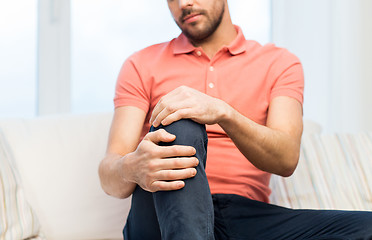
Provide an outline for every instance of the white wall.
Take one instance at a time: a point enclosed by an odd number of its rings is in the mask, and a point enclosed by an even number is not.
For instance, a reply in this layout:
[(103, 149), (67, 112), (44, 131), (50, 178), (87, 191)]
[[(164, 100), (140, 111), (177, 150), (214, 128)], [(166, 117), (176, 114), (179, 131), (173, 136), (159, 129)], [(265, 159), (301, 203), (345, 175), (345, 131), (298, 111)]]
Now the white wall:
[(273, 0), (273, 41), (278, 45), (287, 48), (298, 56), (303, 63), (305, 74), (305, 92), (304, 117), (319, 122), (323, 127), (324, 131), (329, 132), (339, 131), (352, 132), (372, 129), (372, 49), (370, 45), (372, 41), (372, 1), (368, 0)]

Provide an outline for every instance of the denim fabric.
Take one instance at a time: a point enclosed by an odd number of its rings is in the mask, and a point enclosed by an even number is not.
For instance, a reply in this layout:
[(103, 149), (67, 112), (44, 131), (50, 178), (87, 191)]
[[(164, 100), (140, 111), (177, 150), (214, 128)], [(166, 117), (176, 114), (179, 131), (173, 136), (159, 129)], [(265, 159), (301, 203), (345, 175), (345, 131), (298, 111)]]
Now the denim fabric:
[[(330, 239), (337, 240), (372, 240), (372, 212), (318, 210), (294, 210), (252, 200), (241, 196), (229, 194), (217, 194), (211, 195), (205, 172), (207, 144), (207, 138), (205, 127), (190, 120), (181, 120), (168, 126), (160, 127), (177, 136), (175, 141), (164, 145), (188, 145), (196, 148), (196, 157), (201, 161), (197, 169), (197, 174), (194, 178), (185, 180), (186, 186), (182, 189), (177, 191), (149, 193), (137, 186), (132, 197), (132, 206), (123, 232), (125, 240), (229, 240), (248, 240), (252, 239), (261, 240), (289, 240), (293, 239), (314, 240)], [(149, 131), (157, 130), (153, 128)]]
[(185, 180), (185, 187), (177, 191), (164, 191), (153, 193), (146, 192), (137, 186), (132, 197), (132, 205), (124, 232), (125, 240), (154, 240), (158, 239), (169, 240), (191, 240), (213, 240), (214, 228), (213, 203), (205, 171), (207, 144), (208, 139), (206, 133), (205, 126), (189, 120), (180, 120), (168, 126), (156, 128), (151, 128), (151, 132), (163, 127), (168, 132), (176, 135), (175, 141), (171, 143), (163, 143), (159, 145), (185, 145), (192, 146), (197, 150), (195, 155), (199, 160), (200, 164), (196, 167), (197, 175), (193, 178)]
[(215, 215), (215, 240), (251, 240), (320, 240), (324, 239), (331, 240), (372, 240), (372, 212), (324, 210), (295, 210), (253, 200), (238, 195), (222, 194), (213, 195), (213, 200)]

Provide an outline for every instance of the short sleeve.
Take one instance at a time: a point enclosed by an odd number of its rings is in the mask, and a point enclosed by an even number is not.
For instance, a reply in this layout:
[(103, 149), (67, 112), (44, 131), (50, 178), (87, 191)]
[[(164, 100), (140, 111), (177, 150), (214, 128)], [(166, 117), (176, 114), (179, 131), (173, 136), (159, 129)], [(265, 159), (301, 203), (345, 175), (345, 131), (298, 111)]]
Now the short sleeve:
[(132, 106), (137, 107), (147, 112), (150, 106), (149, 101), (150, 97), (145, 88), (145, 83), (144, 85), (143, 78), (144, 78), (141, 74), (139, 70), (135, 65), (134, 61), (132, 57), (131, 57), (125, 61), (120, 71), (116, 84), (114, 102), (115, 108), (123, 106)]
[(282, 50), (284, 51), (277, 60), (273, 69), (272, 75), (274, 80), (271, 91), (270, 97), (270, 101), (274, 98), (280, 96), (286, 96), (291, 97), (297, 100), (303, 105), (304, 79), (304, 75), (302, 65), (300, 61), (297, 57), (286, 50)]

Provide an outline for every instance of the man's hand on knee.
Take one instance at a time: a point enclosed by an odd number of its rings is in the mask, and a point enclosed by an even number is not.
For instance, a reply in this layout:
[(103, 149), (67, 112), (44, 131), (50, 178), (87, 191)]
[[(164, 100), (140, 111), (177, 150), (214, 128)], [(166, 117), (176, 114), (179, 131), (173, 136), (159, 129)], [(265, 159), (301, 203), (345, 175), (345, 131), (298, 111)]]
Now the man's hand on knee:
[(201, 124), (210, 124), (208, 125), (219, 123), (225, 116), (231, 107), (221, 100), (208, 95), (186, 86), (181, 86), (162, 97), (154, 108), (149, 122), (155, 127), (162, 125), (166, 126), (181, 119), (190, 119)]
[(155, 131), (147, 134), (140, 143), (135, 151), (123, 157), (121, 166), (119, 170), (126, 181), (135, 183), (145, 190), (151, 192), (178, 190), (184, 187), (185, 184), (183, 180), (196, 176), (196, 170), (195, 168), (199, 163), (198, 159), (194, 157), (196, 151), (193, 147), (176, 145), (172, 146), (159, 146), (159, 142), (171, 142), (175, 140), (176, 136), (169, 133), (162, 129)]

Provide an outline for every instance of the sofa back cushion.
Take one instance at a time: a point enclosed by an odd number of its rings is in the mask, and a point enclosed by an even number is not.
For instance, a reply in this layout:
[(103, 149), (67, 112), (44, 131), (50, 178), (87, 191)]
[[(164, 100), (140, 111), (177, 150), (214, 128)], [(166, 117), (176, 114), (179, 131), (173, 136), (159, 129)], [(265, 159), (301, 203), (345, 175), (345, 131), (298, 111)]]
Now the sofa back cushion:
[(301, 154), (298, 166), (294, 174), (288, 178), (283, 178), (276, 176), (272, 176), (271, 186), (273, 193), (271, 197), (271, 201), (276, 204), (287, 207), (298, 208), (323, 209), (364, 210), (372, 210), (372, 132), (362, 132), (364, 133), (346, 134), (307, 134), (303, 136), (301, 150)]
[(8, 143), (23, 182), (26, 196), (38, 217), (46, 237), (51, 240), (82, 239), (122, 239), (121, 233), (130, 205), (130, 199), (123, 200), (115, 199), (106, 195), (101, 188), (98, 173), (98, 166), (105, 153), (112, 113), (106, 114), (73, 115), (45, 117), (35, 119), (2, 121), (0, 127)]

